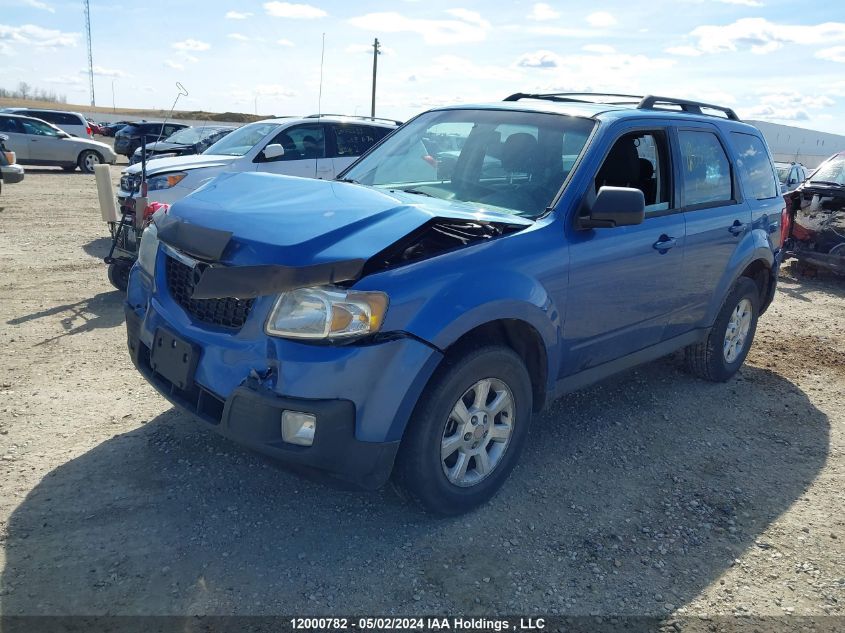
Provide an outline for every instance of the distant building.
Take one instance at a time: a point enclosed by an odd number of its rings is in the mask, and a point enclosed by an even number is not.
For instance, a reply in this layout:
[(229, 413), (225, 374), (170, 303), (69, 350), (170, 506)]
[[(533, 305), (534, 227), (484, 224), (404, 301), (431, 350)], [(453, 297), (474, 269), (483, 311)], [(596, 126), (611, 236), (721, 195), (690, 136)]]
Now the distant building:
[(799, 162), (810, 168), (814, 168), (833, 154), (845, 150), (845, 135), (839, 135), (790, 126), (761, 121), (746, 121), (761, 130), (773, 154), (775, 161), (793, 162)]

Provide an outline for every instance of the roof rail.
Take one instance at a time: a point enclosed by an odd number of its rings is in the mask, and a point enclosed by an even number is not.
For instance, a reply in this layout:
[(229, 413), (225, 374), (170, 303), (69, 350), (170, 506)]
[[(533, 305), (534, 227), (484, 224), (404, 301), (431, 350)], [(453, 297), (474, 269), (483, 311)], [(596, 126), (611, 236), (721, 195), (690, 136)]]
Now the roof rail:
[(736, 121), (740, 120), (738, 116), (733, 109), (726, 107), (702, 102), (680, 99), (648, 95), (641, 100), (637, 106), (638, 109), (646, 109), (657, 110), (662, 109), (654, 106), (679, 106), (683, 112), (685, 112), (702, 115), (707, 113), (702, 112), (702, 108), (720, 111), (724, 113), (728, 119)]
[(565, 93), (516, 93), (507, 97), (503, 101), (517, 101), (523, 99), (537, 99), (560, 102), (597, 103), (612, 105), (634, 105), (638, 109), (661, 110), (665, 108), (659, 106), (678, 106), (682, 112), (703, 115), (707, 115), (702, 108), (723, 112), (728, 119), (738, 121), (740, 120), (734, 110), (730, 108), (702, 102), (650, 95), (644, 96), (612, 93), (569, 92)]
[(402, 125), (402, 121), (387, 118), (366, 116), (364, 115), (351, 115), (331, 113), (322, 113), (318, 114), (313, 114), (305, 116), (305, 118), (337, 117), (359, 119), (364, 120), (389, 122), (398, 125)]
[[(637, 103), (644, 98), (642, 95), (635, 95), (611, 93), (571, 92), (565, 92), (563, 93), (516, 93), (511, 95), (504, 99), (504, 101), (517, 101), (523, 99), (539, 99), (560, 102), (604, 103), (614, 105)], [(597, 100), (596, 97), (605, 97), (622, 98), (622, 101), (612, 101), (603, 99)], [(577, 98), (579, 97), (589, 97), (587, 98)]]

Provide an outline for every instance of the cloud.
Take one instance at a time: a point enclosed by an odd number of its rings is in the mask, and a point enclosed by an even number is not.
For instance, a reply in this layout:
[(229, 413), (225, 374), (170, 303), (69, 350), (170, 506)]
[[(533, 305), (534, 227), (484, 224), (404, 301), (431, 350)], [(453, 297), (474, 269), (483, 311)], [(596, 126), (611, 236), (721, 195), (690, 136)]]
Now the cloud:
[(274, 1), (264, 3), (263, 6), (267, 14), (273, 17), (289, 18), (294, 19), (314, 19), (324, 17), (328, 15), (326, 11), (308, 4), (300, 4)]
[(805, 121), (810, 119), (809, 114), (804, 110), (799, 108), (779, 107), (768, 104), (747, 108), (741, 109), (741, 114), (744, 119), (782, 120), (789, 121)]
[(183, 51), (204, 51), (210, 49), (210, 44), (205, 42), (189, 38), (183, 41), (172, 43), (172, 48)]
[(696, 28), (688, 34), (695, 42), (693, 47), (702, 53), (710, 54), (748, 50), (755, 54), (764, 54), (779, 49), (786, 43), (805, 44), (816, 44), (820, 42), (831, 42), (845, 40), (845, 22), (828, 22), (815, 25), (794, 25), (773, 23), (764, 18), (743, 18), (727, 25), (704, 25)]
[(673, 55), (693, 57), (700, 56), (704, 53), (693, 46), (686, 46), (678, 46), (666, 48), (665, 52)]
[[(712, 1), (723, 4), (751, 7), (761, 7), (765, 6), (764, 3), (759, 0), (712, 0)], [(692, 4), (703, 4), (709, 0), (683, 0), (684, 2)]]
[(287, 39), (280, 39), (276, 41), (276, 44), (281, 46), (288, 47), (292, 47), (296, 45), (291, 41)]
[(413, 32), (421, 35), (427, 44), (435, 45), (477, 42), (485, 40), (491, 26), (479, 13), (461, 8), (456, 8), (445, 11), (455, 19), (434, 19), (410, 18), (396, 12), (371, 13), (349, 19), (351, 25), (373, 32), (386, 32), (390, 33)]
[(535, 21), (540, 21), (553, 20), (560, 17), (560, 13), (554, 9), (549, 4), (543, 3), (537, 3), (533, 5), (532, 12), (527, 17), (527, 19)]
[[(45, 77), (42, 81), (46, 83), (53, 84), (80, 86), (84, 85), (86, 82), (81, 76), (75, 75), (61, 75), (57, 76)], [(82, 72), (87, 73), (87, 70)]]
[[(94, 74), (98, 76), (114, 78), (123, 78), (130, 76), (125, 72), (118, 69), (112, 69), (96, 65), (94, 65), (93, 70)], [(84, 69), (79, 72), (87, 75), (87, 69)]]
[(845, 63), (845, 46), (837, 46), (833, 47), (822, 49), (815, 53), (815, 57), (821, 59), (841, 63)]
[(23, 4), (32, 8), (46, 11), (51, 13), (55, 13), (55, 9), (49, 5), (39, 0), (22, 0)]
[(615, 48), (609, 45), (599, 44), (589, 44), (582, 47), (583, 51), (604, 54), (612, 54), (616, 52)]
[(765, 119), (793, 121), (803, 121), (812, 118), (807, 110), (820, 110), (834, 106), (836, 102), (826, 95), (814, 95), (795, 92), (776, 92), (760, 96), (758, 105), (741, 109), (742, 117), (749, 119)]
[(616, 18), (608, 12), (602, 11), (589, 14), (586, 19), (591, 26), (598, 28), (605, 28), (613, 26), (617, 24)]
[(179, 70), (184, 70), (185, 66), (172, 60), (165, 60), (164, 65), (172, 69)]
[(9, 49), (11, 44), (19, 44), (42, 48), (52, 48), (75, 47), (80, 37), (80, 33), (64, 32), (52, 29), (48, 29), (32, 24), (25, 24), (17, 27), (0, 24), (0, 45), (5, 45), (4, 49)]
[(240, 33), (228, 33), (227, 38), (238, 41), (249, 41), (249, 38), (244, 35)]
[(558, 55), (549, 51), (542, 50), (531, 53), (527, 53), (523, 55), (517, 60), (516, 65), (521, 67), (534, 68), (558, 68), (561, 64), (561, 57)]
[(225, 19), (240, 20), (244, 20), (253, 15), (252, 13), (248, 12), (228, 11), (225, 15)]
[(271, 97), (277, 97), (290, 98), (298, 96), (297, 92), (277, 84), (260, 84), (255, 87), (254, 93), (260, 96)]

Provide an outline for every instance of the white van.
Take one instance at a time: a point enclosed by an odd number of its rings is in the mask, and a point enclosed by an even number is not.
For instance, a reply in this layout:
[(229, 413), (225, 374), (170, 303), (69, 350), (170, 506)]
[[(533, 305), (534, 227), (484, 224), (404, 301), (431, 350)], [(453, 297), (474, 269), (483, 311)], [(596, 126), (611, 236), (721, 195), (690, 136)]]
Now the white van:
[(81, 138), (93, 138), (93, 133), (85, 117), (81, 113), (35, 108), (4, 108), (4, 112), (36, 118), (52, 124), (71, 135)]

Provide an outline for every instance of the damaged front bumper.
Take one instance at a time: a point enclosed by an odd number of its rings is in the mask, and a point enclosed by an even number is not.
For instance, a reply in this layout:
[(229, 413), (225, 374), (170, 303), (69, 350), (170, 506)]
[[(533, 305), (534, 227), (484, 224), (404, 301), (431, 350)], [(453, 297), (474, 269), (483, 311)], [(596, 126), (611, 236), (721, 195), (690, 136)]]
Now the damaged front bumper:
[[(127, 340), (133, 363), (149, 382), (172, 403), (209, 424), (217, 432), (245, 446), (291, 465), (317, 469), (372, 490), (388, 480), (402, 434), (419, 396), (442, 356), (439, 351), (416, 339), (400, 336), (378, 342), (340, 346), (307, 344), (263, 336), (244, 327), (242, 338), (211, 332), (189, 322), (184, 312), (153, 297), (139, 305), (136, 297), (147, 294), (140, 287), (153, 282), (136, 266), (131, 275), (126, 314)], [(284, 409), (316, 415), (317, 422), (313, 446), (292, 445), (282, 440), (281, 419)], [(174, 371), (156, 363), (151, 351), (161, 331), (173, 335), (191, 359), (181, 370)]]

